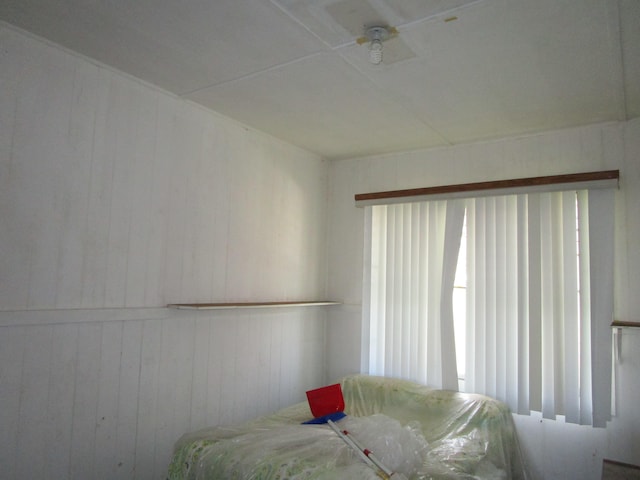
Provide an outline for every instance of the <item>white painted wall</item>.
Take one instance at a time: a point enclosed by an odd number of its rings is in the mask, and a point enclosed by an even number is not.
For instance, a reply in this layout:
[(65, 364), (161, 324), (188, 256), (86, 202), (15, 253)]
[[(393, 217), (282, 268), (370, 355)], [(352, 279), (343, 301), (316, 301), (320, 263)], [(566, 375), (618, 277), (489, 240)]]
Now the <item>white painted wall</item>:
[[(379, 191), (501, 179), (614, 169), (621, 170), (621, 188), (617, 195), (615, 289), (615, 319), (640, 321), (640, 227), (640, 120), (626, 123), (598, 125), (519, 138), (400, 154), (353, 159), (334, 163), (330, 167), (329, 220), (329, 297), (344, 301), (345, 305), (332, 309), (328, 326), (328, 374), (331, 379), (360, 370), (363, 236), (363, 210), (354, 207), (354, 194)], [(605, 430), (561, 424), (533, 417), (515, 417), (535, 479), (600, 479), (602, 457), (640, 465), (640, 412), (637, 407), (640, 378), (636, 367), (640, 361), (640, 336), (629, 329), (623, 332), (624, 360), (617, 370), (617, 415)]]
[[(239, 421), (301, 399), (307, 389), (359, 369), (362, 272), (362, 212), (353, 206), (354, 193), (491, 179), (616, 168), (623, 172), (619, 199), (616, 274), (616, 312), (619, 319), (638, 320), (640, 280), (640, 124), (602, 125), (523, 138), (398, 155), (349, 160), (332, 164), (134, 80), (0, 24), (0, 417), (0, 462), (3, 478), (163, 478), (174, 439), (184, 432), (205, 425)], [(601, 457), (640, 464), (640, 417), (634, 409), (639, 388), (640, 335), (626, 330), (623, 336), (623, 362), (617, 367), (617, 416), (607, 429), (566, 426), (530, 417), (516, 418), (536, 478), (598, 478)], [(318, 299), (323, 297), (346, 301), (342, 307), (187, 313), (157, 308), (169, 302)], [(330, 222), (326, 222), (328, 169)], [(332, 318), (325, 333), (325, 316)]]
[(326, 290), (326, 208), (327, 164), (319, 158), (142, 83), (0, 24), (0, 461), (2, 478), (164, 478), (173, 443), (185, 431), (209, 425), (240, 421), (303, 399), (305, 390), (325, 383), (324, 337), (325, 311), (318, 307), (187, 313), (162, 308), (166, 303), (325, 299)]
[(172, 302), (266, 300), (291, 300), (311, 298), (323, 293), (326, 267), (324, 259), (326, 164), (318, 157), (292, 147), (143, 84), (5, 28), (0, 28), (1, 136), (0, 208), (4, 227), (0, 233), (2, 285), (0, 291), (2, 309), (159, 306)]
[(211, 425), (240, 422), (304, 399), (304, 391), (324, 384), (324, 313), (320, 308), (298, 308), (186, 313), (164, 309), (54, 310), (0, 312), (0, 439), (0, 462), (3, 479), (95, 479), (164, 479), (174, 442), (184, 433)]

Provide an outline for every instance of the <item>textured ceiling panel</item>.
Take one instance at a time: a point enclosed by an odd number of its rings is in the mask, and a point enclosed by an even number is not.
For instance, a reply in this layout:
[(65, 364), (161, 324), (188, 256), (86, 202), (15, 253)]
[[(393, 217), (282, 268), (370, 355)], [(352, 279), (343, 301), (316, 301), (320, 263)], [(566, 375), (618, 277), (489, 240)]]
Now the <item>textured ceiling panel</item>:
[[(605, 4), (596, 0), (584, 0), (585, 11), (567, 7), (567, 2), (555, 2), (543, 10), (532, 4), (511, 11), (496, 1), (480, 9), (467, 10), (456, 22), (433, 22), (400, 33), (407, 42), (424, 46), (418, 57), (386, 68), (378, 68), (368, 63), (356, 46), (344, 49), (343, 55), (378, 86), (412, 111), (424, 122), (452, 143), (555, 128), (571, 125), (621, 119), (615, 84), (615, 47), (606, 28), (607, 9)], [(479, 27), (500, 18), (501, 28), (487, 29)]]
[(332, 158), (338, 158), (443, 144), (443, 140), (407, 110), (394, 102), (352, 69), (339, 56), (332, 54), (322, 54), (266, 73), (198, 92), (189, 96), (193, 100), (273, 135)]
[(467, 4), (473, 4), (479, 0), (325, 0), (272, 0), (329, 45), (335, 47), (351, 42), (363, 34), (366, 27), (375, 25), (398, 26), (419, 21), (432, 16), (456, 9)]
[[(583, 125), (595, 122), (630, 119), (640, 115), (640, 0), (192, 0), (183, 3), (172, 0), (0, 0), (1, 20), (223, 113), (242, 122), (332, 159), (434, 146)], [(397, 27), (398, 35), (384, 43), (383, 60), (378, 66), (369, 63), (368, 44), (356, 44), (366, 25), (379, 22)], [(0, 22), (0, 28), (14, 28)]]
[(72, 0), (10, 0), (0, 2), (0, 18), (106, 64), (180, 94), (243, 76), (320, 51), (327, 47), (275, 6), (262, 0), (195, 0), (187, 2), (178, 2), (166, 0), (112, 0), (107, 2)]
[(367, 0), (343, 0), (327, 5), (326, 10), (332, 19), (342, 27), (354, 38), (361, 36), (366, 26), (371, 26), (388, 25), (388, 20), (386, 20), (384, 15), (375, 10)]
[(452, 12), (461, 7), (475, 3), (479, 0), (387, 0), (381, 0), (397, 13), (400, 18), (402, 23), (406, 23), (413, 22), (424, 19), (447, 12)]

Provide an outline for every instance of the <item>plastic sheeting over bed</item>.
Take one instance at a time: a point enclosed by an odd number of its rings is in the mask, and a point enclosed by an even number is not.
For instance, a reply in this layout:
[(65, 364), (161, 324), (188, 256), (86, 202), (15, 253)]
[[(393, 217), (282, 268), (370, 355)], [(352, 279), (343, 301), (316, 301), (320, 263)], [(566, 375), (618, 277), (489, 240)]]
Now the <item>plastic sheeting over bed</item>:
[[(347, 430), (394, 472), (392, 479), (527, 479), (511, 415), (505, 404), (484, 396), (438, 390), (403, 380), (356, 375), (345, 378), (341, 383), (347, 417), (336, 423), (340, 428)], [(380, 477), (326, 425), (300, 425), (312, 417), (308, 404), (304, 402), (240, 426), (214, 427), (185, 435), (176, 444), (174, 457), (169, 468), (169, 479), (374, 479)]]

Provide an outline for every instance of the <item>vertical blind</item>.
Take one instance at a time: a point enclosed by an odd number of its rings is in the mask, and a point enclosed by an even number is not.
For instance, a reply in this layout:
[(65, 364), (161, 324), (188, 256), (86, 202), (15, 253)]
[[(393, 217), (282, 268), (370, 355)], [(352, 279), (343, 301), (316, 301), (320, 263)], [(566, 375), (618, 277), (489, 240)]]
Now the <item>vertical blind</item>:
[(372, 235), (369, 252), (370, 280), (367, 284), (369, 302), (366, 307), (368, 345), (364, 346), (369, 355), (365, 360), (368, 373), (409, 379), (447, 389), (457, 389), (457, 374), (453, 322), (452, 291), (465, 206), (459, 201), (435, 201), (368, 207), (367, 218)]
[(467, 261), (466, 370), (465, 389), (502, 399), (517, 413), (540, 411), (546, 419), (563, 414), (569, 423), (602, 425), (610, 416), (610, 324), (612, 320), (613, 214), (613, 190), (590, 191), (583, 190), (467, 199)]
[(547, 419), (563, 414), (568, 422), (603, 426), (610, 417), (611, 354), (610, 325), (613, 309), (613, 189), (518, 194), (454, 200), (441, 200), (365, 207), (368, 231), (364, 314), (365, 372), (407, 378), (443, 388), (458, 389), (451, 297), (465, 210), (467, 226), (467, 289), (465, 390), (489, 395), (504, 401), (517, 413), (540, 411)]

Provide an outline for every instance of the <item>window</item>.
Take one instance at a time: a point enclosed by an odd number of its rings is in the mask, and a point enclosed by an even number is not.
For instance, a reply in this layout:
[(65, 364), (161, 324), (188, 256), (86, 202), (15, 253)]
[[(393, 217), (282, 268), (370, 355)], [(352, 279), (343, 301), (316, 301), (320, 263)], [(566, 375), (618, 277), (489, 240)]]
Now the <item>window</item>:
[(539, 411), (548, 419), (562, 414), (568, 422), (603, 426), (610, 414), (611, 348), (609, 325), (612, 319), (613, 211), (613, 189), (512, 194), (367, 207), (367, 224), (370, 238), (364, 312), (366, 352), (363, 370), (369, 373), (407, 378), (440, 387), (487, 394), (505, 401), (515, 413)]

